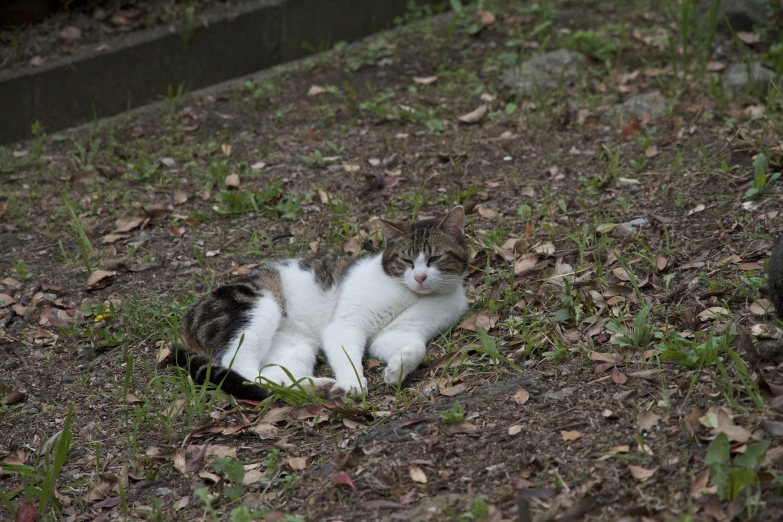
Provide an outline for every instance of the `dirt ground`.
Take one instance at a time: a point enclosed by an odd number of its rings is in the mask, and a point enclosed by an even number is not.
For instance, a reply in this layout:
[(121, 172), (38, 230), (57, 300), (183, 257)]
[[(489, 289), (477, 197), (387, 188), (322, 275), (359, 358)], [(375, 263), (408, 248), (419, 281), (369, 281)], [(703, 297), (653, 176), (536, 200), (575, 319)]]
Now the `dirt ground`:
[[(677, 10), (656, 9), (642, 1), (621, 9), (612, 2), (493, 2), (433, 21), (418, 21), (428, 13), (412, 9), (406, 27), (207, 92), (183, 95), (94, 126), (0, 148), (0, 394), (0, 518), (59, 520), (485, 520), (774, 520), (782, 518), (781, 481), (783, 378), (768, 301), (760, 293), (771, 245), (783, 229), (780, 218), (783, 189), (774, 179), (781, 151), (780, 98), (732, 100), (717, 78), (729, 64), (771, 52), (770, 33), (760, 31), (735, 42), (716, 34), (714, 44), (729, 50), (720, 57), (667, 48), (684, 30)], [(472, 307), (462, 323), (431, 343), (428, 359), (398, 391), (383, 384), (381, 364), (367, 359), (368, 400), (306, 403), (299, 394), (281, 394), (258, 406), (195, 388), (184, 375), (155, 365), (176, 342), (184, 311), (209, 289), (270, 259), (329, 249), (357, 254), (381, 246), (372, 217), (405, 220), (435, 216), (458, 204), (466, 205), (472, 257), (468, 286)], [(578, 80), (526, 96), (503, 88), (502, 72), (536, 55), (562, 48), (581, 50), (589, 59)], [(642, 92), (665, 101), (665, 110), (652, 117), (611, 116), (620, 104)]]
[(70, 56), (78, 52), (107, 52), (130, 33), (153, 27), (173, 25), (178, 26), (200, 25), (212, 16), (232, 13), (242, 2), (233, 2), (225, 0), (196, 0), (164, 2), (153, 0), (76, 0), (47, 16), (42, 13), (49, 12), (45, 2), (30, 2), (25, 12), (20, 4), (9, 14), (0, 8), (0, 14), (14, 15), (14, 19), (29, 20), (44, 18), (41, 22), (5, 26), (6, 20), (0, 20), (0, 71), (30, 66), (37, 67), (50, 60)]

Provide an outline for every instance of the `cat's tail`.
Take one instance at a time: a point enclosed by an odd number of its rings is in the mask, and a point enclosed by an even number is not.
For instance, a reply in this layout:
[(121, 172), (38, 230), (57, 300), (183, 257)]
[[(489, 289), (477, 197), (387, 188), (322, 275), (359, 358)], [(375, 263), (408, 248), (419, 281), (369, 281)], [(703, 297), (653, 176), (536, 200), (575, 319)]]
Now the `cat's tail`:
[(178, 366), (188, 371), (195, 383), (203, 385), (208, 382), (238, 399), (261, 401), (271, 396), (273, 392), (256, 384), (245, 384), (246, 379), (232, 369), (226, 369), (214, 364), (210, 359), (202, 355), (195, 354), (185, 349), (178, 348), (161, 361), (160, 366)]

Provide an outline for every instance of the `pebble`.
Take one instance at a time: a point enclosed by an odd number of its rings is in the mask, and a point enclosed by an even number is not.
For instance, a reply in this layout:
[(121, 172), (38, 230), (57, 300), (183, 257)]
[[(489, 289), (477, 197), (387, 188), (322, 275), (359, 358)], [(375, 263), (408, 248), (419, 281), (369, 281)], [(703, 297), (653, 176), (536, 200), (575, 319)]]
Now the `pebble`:
[(18, 367), (19, 363), (17, 359), (9, 359), (3, 364), (3, 368), (6, 370), (12, 370)]
[(86, 348), (88, 349), (82, 349), (77, 352), (77, 359), (84, 359), (91, 360), (95, 357), (95, 353), (94, 349), (90, 348)]
[(39, 408), (35, 407), (31, 407), (28, 409), (28, 413), (32, 415), (34, 415), (40, 413), (41, 410)]
[(104, 385), (105, 383), (106, 382), (100, 379), (94, 379), (92, 383), (93, 386), (96, 387), (100, 387)]
[(386, 157), (381, 160), (385, 168), (391, 169), (399, 165), (399, 161), (396, 153), (392, 153), (391, 155)]
[(75, 378), (72, 376), (68, 375), (64, 375), (63, 377), (62, 375), (62, 383), (67, 384), (75, 382)]
[(164, 487), (160, 487), (162, 488), (157, 488), (154, 493), (155, 493), (155, 496), (161, 497), (170, 495), (172, 493), (172, 489)]

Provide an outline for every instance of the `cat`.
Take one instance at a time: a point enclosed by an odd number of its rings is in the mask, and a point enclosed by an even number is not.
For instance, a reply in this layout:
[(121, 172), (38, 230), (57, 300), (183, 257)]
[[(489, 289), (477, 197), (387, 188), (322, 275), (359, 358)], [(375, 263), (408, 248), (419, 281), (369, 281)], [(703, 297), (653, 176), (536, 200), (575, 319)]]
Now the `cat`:
[[(469, 253), (463, 231), (465, 215), (463, 207), (457, 205), (440, 220), (433, 219), (404, 224), (375, 219), (386, 239), (386, 247), (383, 251), (361, 258), (325, 253), (312, 254), (301, 258), (271, 262), (216, 289), (189, 310), (185, 318), (183, 338), (190, 349), (174, 351), (175, 364), (189, 367), (193, 380), (203, 385), (211, 365), (209, 380), (237, 398), (261, 400), (272, 394), (263, 384), (267, 380), (284, 387), (297, 382), (309, 393), (325, 398), (343, 395), (358, 396), (367, 394), (367, 381), (363, 374), (362, 358), (368, 346), (370, 354), (386, 364), (384, 382), (396, 387), (423, 361), (428, 341), (457, 323), (469, 306), (464, 292)], [(313, 376), (318, 350), (323, 350), (335, 379)]]
[(774, 305), (777, 315), (783, 319), (783, 235), (781, 235), (774, 248), (772, 255), (768, 264), (768, 292), (771, 300)]

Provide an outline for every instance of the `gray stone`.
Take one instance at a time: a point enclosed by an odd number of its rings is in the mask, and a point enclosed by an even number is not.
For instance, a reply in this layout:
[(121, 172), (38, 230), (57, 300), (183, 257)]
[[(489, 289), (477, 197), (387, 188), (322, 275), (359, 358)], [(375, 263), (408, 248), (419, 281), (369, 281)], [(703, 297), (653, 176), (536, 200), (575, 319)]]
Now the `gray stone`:
[(62, 383), (67, 384), (75, 382), (75, 378), (72, 376), (68, 375), (64, 375), (62, 378)]
[(515, 94), (528, 95), (540, 91), (558, 88), (563, 81), (565, 86), (573, 85), (578, 78), (581, 68), (586, 64), (587, 60), (583, 54), (566, 50), (558, 50), (533, 57), (513, 69), (505, 71), (501, 76), (501, 86)]
[(154, 491), (155, 496), (162, 497), (170, 495), (172, 493), (172, 489), (165, 487), (160, 487), (162, 488), (158, 488)]
[(759, 2), (755, 0), (703, 0), (700, 7), (700, 15), (704, 20), (709, 13), (711, 5), (715, 2), (720, 2), (720, 7), (718, 8), (717, 19), (718, 23), (717, 27), (718, 31), (730, 37), (732, 27), (734, 31), (753, 31), (754, 27), (766, 24), (766, 8)]
[(745, 63), (736, 63), (731, 65), (724, 71), (723, 78), (723, 84), (729, 96), (740, 101), (747, 99), (757, 98), (758, 96), (765, 97), (771, 84), (775, 79), (775, 73), (764, 67), (759, 63), (755, 62), (749, 65)]
[(605, 119), (609, 121), (614, 121), (618, 117), (623, 124), (633, 121), (648, 121), (666, 115), (667, 111), (667, 103), (656, 93), (649, 93), (634, 96), (625, 101), (624, 103), (613, 110), (609, 110), (605, 115)]
[(386, 157), (382, 159), (382, 162), (385, 168), (390, 169), (394, 168), (395, 167), (399, 164), (399, 161), (396, 153), (392, 153), (391, 155)]

